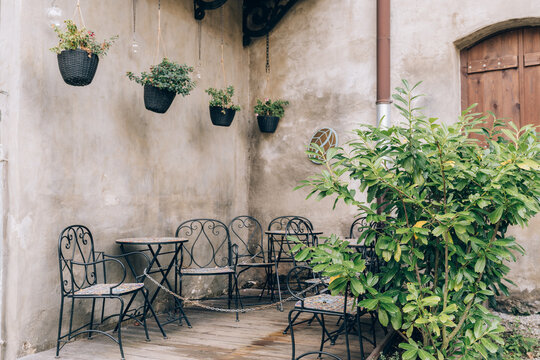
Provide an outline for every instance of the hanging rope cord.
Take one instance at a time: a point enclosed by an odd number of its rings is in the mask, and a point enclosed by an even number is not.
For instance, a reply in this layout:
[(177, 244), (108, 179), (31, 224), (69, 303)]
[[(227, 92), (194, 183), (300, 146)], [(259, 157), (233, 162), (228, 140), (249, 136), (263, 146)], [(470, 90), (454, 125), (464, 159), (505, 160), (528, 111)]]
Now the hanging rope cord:
[(223, 75), (224, 87), (224, 89), (227, 85), (225, 69), (224, 60), (224, 17), (223, 8), (222, 6), (220, 10), (221, 24), (221, 66)]
[(323, 283), (315, 283), (311, 285), (302, 291), (296, 294), (296, 296), (291, 296), (287, 298), (277, 302), (272, 303), (254, 307), (250, 307), (246, 309), (228, 309), (215, 307), (206, 305), (201, 303), (201, 299), (197, 299), (187, 298), (181, 296), (172, 291), (160, 283), (152, 277), (147, 273), (147, 268), (144, 271), (144, 277), (148, 279), (162, 290), (172, 296), (188, 304), (208, 310), (219, 312), (232, 313), (243, 313), (250, 312), (267, 309), (284, 303), (293, 300), (298, 300), (297, 296), (300, 296), (304, 294), (322, 284)]
[(77, 2), (76, 7), (74, 11), (73, 17), (74, 19), (77, 14), (79, 18), (79, 20), (83, 28), (87, 28), (86, 27), (82, 13), (80, 5), (80, 0), (77, 0)]
[(168, 57), (165, 44), (163, 40), (161, 28), (161, 0), (158, 0), (158, 22), (157, 41), (156, 52), (155, 52), (153, 64), (157, 62), (160, 48), (160, 44), (161, 46), (163, 51), (164, 57)]

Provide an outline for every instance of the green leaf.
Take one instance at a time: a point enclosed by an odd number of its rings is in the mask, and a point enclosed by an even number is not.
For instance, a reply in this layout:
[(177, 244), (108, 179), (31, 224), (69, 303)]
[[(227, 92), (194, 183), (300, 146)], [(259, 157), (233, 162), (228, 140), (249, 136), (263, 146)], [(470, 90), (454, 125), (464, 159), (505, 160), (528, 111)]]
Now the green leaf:
[(379, 309), (378, 313), (379, 321), (380, 322), (382, 326), (386, 327), (388, 324), (389, 320), (388, 315), (386, 311), (382, 309)]
[(484, 271), (486, 263), (486, 258), (483, 256), (481, 256), (477, 261), (474, 268), (475, 270), (475, 272), (480, 273)]
[(358, 303), (358, 305), (365, 308), (369, 310), (374, 310), (377, 306), (379, 302), (377, 299), (364, 299)]
[(430, 354), (426, 351), (422, 349), (420, 349), (418, 350), (418, 354), (420, 358), (420, 359), (425, 360), (437, 360), (434, 356)]
[(488, 216), (492, 224), (496, 224), (498, 222), (502, 215), (504, 210), (504, 206), (502, 205), (498, 207), (497, 208), (497, 209), (490, 213)]

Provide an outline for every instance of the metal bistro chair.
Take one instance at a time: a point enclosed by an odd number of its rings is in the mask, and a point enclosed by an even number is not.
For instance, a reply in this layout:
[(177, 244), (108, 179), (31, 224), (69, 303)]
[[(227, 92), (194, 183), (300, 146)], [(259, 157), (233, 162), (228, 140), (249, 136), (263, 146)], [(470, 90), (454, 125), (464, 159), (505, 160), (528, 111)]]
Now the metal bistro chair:
[[(148, 292), (143, 283), (144, 275), (135, 276), (135, 283), (125, 283), (126, 269), (124, 265), (118, 258), (124, 258), (128, 256), (139, 255), (146, 259), (149, 266), (150, 261), (145, 254), (138, 252), (132, 252), (121, 255), (107, 255), (102, 252), (96, 252), (94, 248), (93, 236), (88, 228), (82, 225), (72, 225), (65, 228), (60, 234), (58, 248), (61, 289), (61, 298), (56, 355), (58, 357), (60, 349), (73, 338), (79, 335), (87, 333), (89, 339), (93, 333), (103, 334), (118, 343), (122, 359), (124, 359), (121, 332), (121, 324), (125, 317), (133, 319), (143, 324), (147, 341), (149, 337), (146, 321), (146, 316), (148, 309), (153, 316), (162, 334), (166, 338), (165, 334), (148, 299)], [(94, 315), (95, 307), (97, 299), (102, 299), (101, 323), (112, 317), (118, 316), (118, 322), (115, 329), (118, 334), (117, 339), (108, 333), (94, 328)], [(89, 322), (73, 330), (73, 317), (75, 305), (75, 300), (88, 300), (92, 299), (92, 304)], [(122, 272), (121, 281), (114, 283), (107, 283), (106, 273), (106, 263), (116, 264)], [(120, 304), (120, 313), (104, 317), (105, 299), (117, 299)], [(68, 334), (62, 334), (64, 303), (66, 299), (71, 299), (69, 326)], [(144, 298), (143, 312), (132, 310), (133, 314), (128, 313), (135, 298), (141, 292)], [(98, 281), (98, 264), (103, 265), (103, 283)], [(129, 301), (126, 307), (123, 296), (129, 296)]]
[(313, 230), (313, 226), (310, 220), (304, 217), (295, 215), (288, 215), (284, 216), (280, 216), (275, 218), (269, 223), (268, 228), (269, 231), (274, 230), (286, 230), (287, 224), (293, 219), (300, 219), (307, 223), (312, 230)]
[[(296, 313), (303, 313), (312, 314), (321, 326), (321, 341), (319, 351), (323, 351), (325, 342), (334, 340), (340, 333), (345, 333), (345, 339), (347, 354), (347, 360), (351, 360), (349, 333), (356, 329), (360, 346), (361, 360), (365, 358), (363, 346), (360, 316), (363, 311), (361, 308), (354, 306), (354, 301), (349, 298), (347, 288), (344, 296), (333, 296), (323, 291), (315, 295), (308, 296), (305, 292), (313, 283), (306, 280), (318, 278), (308, 266), (295, 266), (289, 272), (287, 276), (286, 283), (288, 291), (298, 300), (288, 316), (292, 347), (292, 359), (295, 360), (295, 350), (294, 327), (294, 319), (298, 317), (292, 315)], [(331, 332), (326, 328), (325, 315), (330, 316), (336, 316), (344, 320), (338, 330)], [(324, 282), (320, 281), (321, 286), (325, 286)]]
[(293, 264), (296, 265), (296, 261), (293, 254), (291, 254), (291, 250), (296, 244), (296, 242), (292, 240), (289, 240), (290, 237), (294, 238), (303, 243), (307, 246), (315, 246), (318, 244), (318, 240), (316, 236), (313, 232), (313, 228), (311, 223), (309, 220), (299, 217), (295, 217), (290, 219), (286, 227), (286, 238), (282, 242), (282, 248), (288, 247), (284, 250), (292, 257)]
[[(176, 231), (176, 237), (181, 237), (189, 239), (188, 243), (184, 245), (181, 251), (180, 262), (178, 269), (180, 296), (182, 293), (182, 287), (183, 277), (188, 276), (228, 276), (228, 308), (230, 309), (234, 291), (235, 308), (238, 310), (239, 306), (239, 292), (236, 271), (236, 261), (233, 260), (233, 251), (229, 233), (227, 226), (221, 221), (213, 219), (192, 219), (184, 222), (179, 225)], [(238, 312), (236, 312), (236, 319), (238, 322)]]
[(294, 360), (298, 360), (303, 359), (311, 355), (317, 355), (316, 359), (321, 359), (321, 355), (329, 356), (331, 358), (335, 360), (342, 360), (342, 359), (335, 355), (327, 352), (321, 351), (313, 351), (309, 352), (302, 354)]
[(369, 244), (363, 243), (365, 244), (361, 249), (362, 256), (366, 261), (366, 267), (368, 271), (378, 272), (379, 268), (379, 261), (377, 256), (375, 252), (375, 244), (379, 228), (379, 224), (373, 223), (368, 223), (365, 217), (359, 217), (351, 224), (349, 238), (358, 240), (363, 237), (366, 242), (366, 237), (364, 233), (375, 229), (375, 237), (369, 241)]
[[(262, 227), (259, 221), (251, 216), (243, 215), (233, 218), (229, 224), (229, 233), (231, 237), (231, 242), (238, 245), (238, 262), (237, 267), (240, 269), (237, 274), (238, 277), (246, 271), (255, 268), (265, 270), (265, 282), (258, 298), (261, 299), (266, 289), (271, 298), (274, 302), (274, 288), (280, 286), (276, 262), (271, 260), (269, 251), (265, 252), (264, 247), (264, 235)], [(279, 293), (280, 300), (281, 302), (281, 293)]]

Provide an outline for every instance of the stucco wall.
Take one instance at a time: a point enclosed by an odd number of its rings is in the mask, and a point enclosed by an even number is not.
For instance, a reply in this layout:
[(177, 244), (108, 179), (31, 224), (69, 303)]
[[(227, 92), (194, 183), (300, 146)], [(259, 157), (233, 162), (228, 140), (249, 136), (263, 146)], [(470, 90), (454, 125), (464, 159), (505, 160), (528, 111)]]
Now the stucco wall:
[[(128, 53), (131, 39), (131, 0), (95, 0), (82, 4), (86, 23), (101, 38), (119, 33), (120, 39), (101, 62), (93, 84), (84, 88), (68, 87), (61, 79), (54, 54), (47, 50), (55, 44), (55, 34), (48, 28), (45, 10), (50, 1), (0, 1), (0, 89), (10, 94), (0, 96), (2, 144), (8, 159), (6, 182), (9, 190), (4, 206), (7, 221), (4, 244), (7, 274), (4, 289), (6, 359), (51, 346), (55, 340), (59, 301), (56, 237), (63, 226), (73, 223), (86, 223), (94, 233), (98, 250), (118, 252), (113, 239), (126, 236), (171, 235), (181, 220), (196, 217), (215, 217), (225, 221), (247, 211), (261, 220), (264, 227), (275, 215), (298, 214), (310, 217), (318, 230), (346, 234), (356, 211), (342, 204), (333, 212), (331, 199), (304, 201), (306, 190), (292, 191), (300, 180), (322, 169), (305, 158), (304, 150), (315, 130), (328, 125), (338, 132), (341, 144), (351, 138), (350, 130), (360, 123), (375, 123), (375, 58), (376, 44), (375, 1), (341, 0), (304, 0), (299, 2), (271, 34), (271, 82), (265, 86), (265, 39), (258, 39), (246, 50), (241, 45), (241, 1), (229, 1), (225, 9), (225, 61), (228, 79), (236, 88), (242, 110), (228, 129), (210, 125), (205, 88), (220, 85), (220, 11), (209, 11), (203, 22), (203, 72), (197, 88), (187, 98), (177, 97), (166, 115), (158, 115), (144, 110), (141, 87), (125, 79), (125, 70), (141, 71), (148, 67), (154, 55), (157, 20), (156, 1), (137, 0), (137, 34), (144, 52), (135, 58)], [(433, 1), (392, 1), (392, 87), (398, 86), (401, 78), (423, 82), (425, 112), (448, 122), (455, 120), (460, 108), (459, 51), (454, 43), (489, 25), (511, 19), (540, 17), (540, 7), (529, 0)], [(193, 65), (197, 63), (196, 25), (191, 1), (162, 0), (163, 34), (170, 59)], [(533, 270), (540, 247), (536, 233), (540, 225), (537, 217), (528, 230), (512, 230), (530, 254), (513, 266), (513, 275), (522, 289), (540, 288), (539, 276)], [(260, 134), (251, 110), (257, 97), (285, 98), (291, 102), (275, 134)], [(66, 17), (72, 15), (74, 1), (57, 0)]]
[[(330, 201), (302, 200), (308, 191), (292, 191), (297, 182), (322, 169), (310, 163), (302, 152), (316, 129), (322, 126), (334, 127), (342, 142), (350, 138), (350, 130), (358, 123), (375, 123), (376, 57), (376, 2), (347, 0), (335, 1), (312, 0), (299, 2), (270, 35), (271, 71), (272, 77), (269, 89), (265, 89), (265, 40), (260, 39), (250, 47), (250, 102), (254, 103), (256, 97), (270, 96), (286, 99), (292, 102), (274, 135), (253, 134), (251, 145), (250, 210), (268, 220), (273, 215), (284, 213), (299, 213), (314, 220), (315, 227), (327, 232), (346, 233), (355, 211), (342, 206), (332, 213)], [(539, 24), (540, 6), (528, 0), (512, 1), (429, 1), (411, 0), (407, 1), (392, 1), (391, 14), (391, 77), (392, 89), (399, 85), (403, 77), (411, 82), (423, 81), (420, 91), (427, 95), (420, 101), (426, 115), (439, 117), (443, 122), (455, 122), (460, 111), (459, 46), (471, 45), (476, 33), (482, 36), (512, 26)], [(540, 288), (540, 274), (534, 270), (540, 248), (537, 232), (540, 227), (540, 217), (536, 217), (527, 230), (516, 228), (510, 230), (529, 253), (512, 266), (511, 278), (517, 282), (519, 290)], [(393, 109), (392, 120), (398, 122), (399, 114)], [(501, 22), (506, 22), (499, 26), (490, 26)]]
[[(203, 71), (197, 87), (189, 97), (177, 96), (167, 114), (161, 115), (144, 110), (142, 87), (126, 79), (125, 72), (147, 70), (154, 56), (157, 25), (157, 1), (137, 0), (137, 34), (144, 53), (136, 57), (130, 56), (131, 28), (131, 1), (96, 0), (82, 3), (86, 25), (101, 38), (119, 34), (120, 38), (100, 64), (92, 85), (82, 88), (70, 87), (62, 81), (55, 56), (49, 49), (56, 44), (55, 34), (48, 26), (45, 10), (51, 1), (2, 2), (1, 43), (10, 45), (2, 50), (2, 76), (0, 88), (11, 93), (2, 104), (3, 141), (8, 159), (9, 204), (6, 251), (9, 255), (6, 295), (6, 359), (52, 346), (55, 340), (60, 296), (58, 272), (57, 237), (64, 226), (75, 223), (87, 224), (93, 232), (97, 249), (112, 253), (120, 252), (113, 239), (129, 236), (172, 236), (180, 221), (196, 217), (214, 217), (227, 222), (234, 216), (247, 211), (247, 111), (239, 112), (230, 128), (212, 126), (208, 112), (208, 97), (203, 90), (211, 86), (221, 86), (220, 47), (220, 12), (208, 12), (203, 25)], [(172, 60), (193, 65), (197, 62), (197, 23), (193, 17), (193, 3), (188, 1), (162, 0), (162, 29), (168, 55)], [(244, 79), (249, 60), (241, 42), (241, 3), (232, 2), (225, 7), (225, 62), (228, 80), (235, 86), (241, 107), (247, 107), (247, 83)], [(76, 2), (60, 0), (56, 4), (63, 9), (65, 17), (71, 17)]]

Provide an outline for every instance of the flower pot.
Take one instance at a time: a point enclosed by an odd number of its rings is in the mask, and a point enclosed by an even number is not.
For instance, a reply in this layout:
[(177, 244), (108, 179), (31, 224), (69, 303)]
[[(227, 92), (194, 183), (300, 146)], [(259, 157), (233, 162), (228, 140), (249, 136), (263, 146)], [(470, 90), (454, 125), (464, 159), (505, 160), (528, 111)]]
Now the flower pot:
[(218, 126), (222, 126), (229, 127), (232, 122), (234, 118), (236, 110), (227, 108), (225, 109), (221, 107), (215, 106), (209, 106), (211, 120), (214, 125)]
[(274, 133), (277, 127), (280, 118), (276, 116), (268, 116), (264, 115), (266, 116), (257, 116), (258, 123), (260, 131), (266, 133)]
[(68, 85), (77, 86), (85, 86), (91, 83), (96, 72), (99, 60), (98, 56), (95, 54), (88, 55), (86, 51), (79, 49), (74, 50), (65, 50), (57, 55), (58, 63), (60, 72), (64, 80)]
[(176, 95), (177, 94), (173, 91), (162, 89), (149, 85), (144, 85), (144, 100), (146, 109), (158, 113), (165, 113), (168, 109), (172, 103)]

